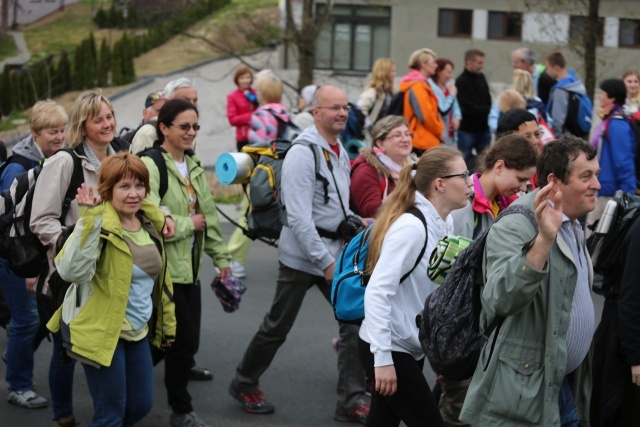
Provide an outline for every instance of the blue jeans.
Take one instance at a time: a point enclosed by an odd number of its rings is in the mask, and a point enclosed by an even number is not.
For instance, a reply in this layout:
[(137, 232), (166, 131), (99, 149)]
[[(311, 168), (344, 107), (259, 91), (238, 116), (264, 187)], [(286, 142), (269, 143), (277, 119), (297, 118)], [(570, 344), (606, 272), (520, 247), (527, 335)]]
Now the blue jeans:
[(559, 409), (561, 425), (563, 427), (578, 427), (579, 423), (579, 419), (569, 383), (566, 376), (559, 391)]
[(53, 346), (49, 369), (49, 386), (54, 420), (69, 417), (73, 415), (73, 382), (74, 376), (75, 360), (68, 357), (65, 350), (62, 345), (62, 337), (60, 332), (52, 333)]
[(130, 426), (135, 424), (150, 412), (153, 402), (153, 366), (149, 342), (146, 338), (138, 341), (127, 341), (120, 339), (115, 350), (110, 367), (102, 366), (98, 368), (86, 364), (82, 365), (84, 369), (88, 387), (92, 396), (94, 408), (94, 414), (91, 426), (105, 427), (110, 426)]
[(476, 132), (470, 132), (459, 130), (458, 133), (458, 148), (462, 153), (468, 169), (473, 172), (475, 168), (474, 162), (475, 158), (472, 154), (472, 151), (475, 147), (476, 155), (478, 156), (488, 147), (491, 141), (491, 132), (487, 129), (486, 131)]
[(11, 318), (6, 354), (7, 361), (6, 380), (10, 391), (27, 391), (32, 390), (33, 371), (34, 365), (35, 338), (40, 324), (35, 295), (26, 290), (25, 279), (17, 276), (9, 269), (6, 260), (0, 258), (0, 276)]

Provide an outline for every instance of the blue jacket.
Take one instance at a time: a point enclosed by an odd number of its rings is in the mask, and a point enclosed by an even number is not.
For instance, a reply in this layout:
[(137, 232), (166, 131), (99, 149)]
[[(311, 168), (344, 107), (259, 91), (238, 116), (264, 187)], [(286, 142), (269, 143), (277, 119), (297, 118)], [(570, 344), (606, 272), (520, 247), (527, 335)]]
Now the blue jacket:
[[(36, 145), (31, 135), (16, 144), (12, 151), (12, 155), (19, 155), (31, 162), (31, 165), (29, 169), (38, 165), (40, 161), (44, 160), (44, 157), (41, 151)], [(2, 191), (9, 188), (16, 177), (27, 170), (23, 165), (17, 162), (9, 162), (0, 177), (0, 191)]]
[(597, 195), (601, 196), (613, 196), (617, 190), (621, 190), (634, 194), (636, 190), (636, 173), (635, 169), (636, 147), (635, 137), (628, 121), (619, 115), (613, 115), (610, 120), (607, 129), (603, 133), (601, 141), (602, 147), (599, 158), (601, 170), (599, 177), (601, 188)]

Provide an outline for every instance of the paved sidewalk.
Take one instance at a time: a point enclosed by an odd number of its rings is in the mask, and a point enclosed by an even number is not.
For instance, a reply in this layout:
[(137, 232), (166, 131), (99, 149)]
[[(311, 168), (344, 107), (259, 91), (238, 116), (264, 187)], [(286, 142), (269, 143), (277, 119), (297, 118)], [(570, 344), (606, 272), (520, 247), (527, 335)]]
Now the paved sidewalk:
[(15, 42), (16, 47), (18, 51), (18, 55), (14, 57), (8, 58), (0, 62), (0, 70), (4, 69), (5, 64), (14, 65), (21, 65), (27, 62), (31, 56), (28, 50), (24, 36), (23, 32), (15, 31), (11, 31), (6, 34), (13, 37)]

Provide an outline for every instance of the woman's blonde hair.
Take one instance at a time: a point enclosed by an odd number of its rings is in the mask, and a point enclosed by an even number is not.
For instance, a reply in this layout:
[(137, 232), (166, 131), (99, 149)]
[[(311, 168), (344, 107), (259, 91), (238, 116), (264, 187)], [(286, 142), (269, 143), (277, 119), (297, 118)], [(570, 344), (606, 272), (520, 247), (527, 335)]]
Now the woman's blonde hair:
[(517, 91), (513, 89), (505, 89), (500, 95), (498, 102), (498, 107), (501, 112), (509, 111), (515, 109), (526, 109), (526, 102), (524, 97)]
[[(102, 95), (101, 89), (94, 89), (82, 93), (77, 99), (71, 111), (70, 121), (67, 133), (67, 146), (71, 148), (77, 147), (84, 139), (85, 135), (85, 124), (87, 120), (94, 117), (99, 114), (102, 102), (106, 103), (114, 117), (115, 123), (115, 112), (113, 107), (107, 98)], [(115, 125), (114, 130), (115, 133)]]
[(43, 129), (60, 128), (66, 126), (68, 122), (68, 116), (64, 108), (59, 104), (49, 99), (36, 102), (32, 108), (29, 118), (29, 124), (31, 132), (35, 134), (40, 133)]
[[(627, 77), (632, 75), (638, 77), (636, 78), (640, 79), (640, 74), (637, 70), (633, 69), (626, 69), (622, 76), (622, 80), (626, 79)], [(640, 102), (640, 91), (639, 89), (634, 98), (629, 98), (630, 100), (634, 100), (634, 99)], [(626, 96), (629, 96), (628, 92)]]
[(533, 79), (530, 72), (518, 69), (515, 69), (513, 73), (512, 80), (512, 88), (522, 95), (526, 99), (534, 99), (536, 95), (535, 94)]
[(389, 58), (379, 58), (374, 64), (372, 71), (371, 79), (367, 87), (375, 89), (377, 93), (381, 95), (387, 93), (391, 94), (395, 93), (393, 80), (391, 78), (391, 72), (395, 66), (395, 64), (393, 60)]
[[(406, 166), (402, 169), (398, 183), (394, 191), (382, 205), (374, 226), (367, 258), (366, 273), (371, 274), (380, 256), (381, 247), (385, 236), (391, 225), (404, 213), (415, 204), (415, 194), (417, 190), (428, 199), (435, 190), (434, 182), (438, 178), (450, 174), (452, 161), (463, 156), (461, 152), (454, 148), (445, 146), (439, 146), (425, 152), (416, 164)], [(413, 167), (416, 167), (415, 176), (412, 177)]]
[(419, 70), (423, 62), (427, 61), (427, 60), (430, 55), (435, 61), (437, 58), (437, 54), (432, 50), (427, 48), (423, 48), (417, 50), (412, 53), (409, 59), (408, 64), (408, 69)]
[(266, 104), (271, 103), (280, 103), (282, 99), (283, 87), (281, 80), (276, 76), (272, 74), (266, 74), (268, 75), (259, 76), (256, 80), (255, 86), (260, 99)]

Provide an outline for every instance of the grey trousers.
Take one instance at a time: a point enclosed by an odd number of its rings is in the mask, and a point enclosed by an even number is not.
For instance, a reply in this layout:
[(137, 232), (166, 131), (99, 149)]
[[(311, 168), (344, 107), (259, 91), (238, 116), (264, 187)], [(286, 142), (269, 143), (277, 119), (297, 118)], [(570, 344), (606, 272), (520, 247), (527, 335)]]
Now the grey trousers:
[[(293, 325), (307, 292), (313, 285), (317, 286), (329, 303), (331, 285), (326, 283), (324, 277), (313, 275), (287, 267), (280, 263), (276, 292), (271, 308), (265, 316), (259, 329), (251, 341), (240, 363), (236, 369), (236, 374), (231, 386), (239, 392), (250, 392), (259, 388), (259, 378), (268, 368)], [(339, 323), (340, 342), (338, 356), (338, 368), (339, 374), (337, 390), (337, 409), (341, 411), (352, 411), (363, 403), (368, 403), (369, 399), (365, 394), (365, 374), (358, 355), (358, 326)]]

